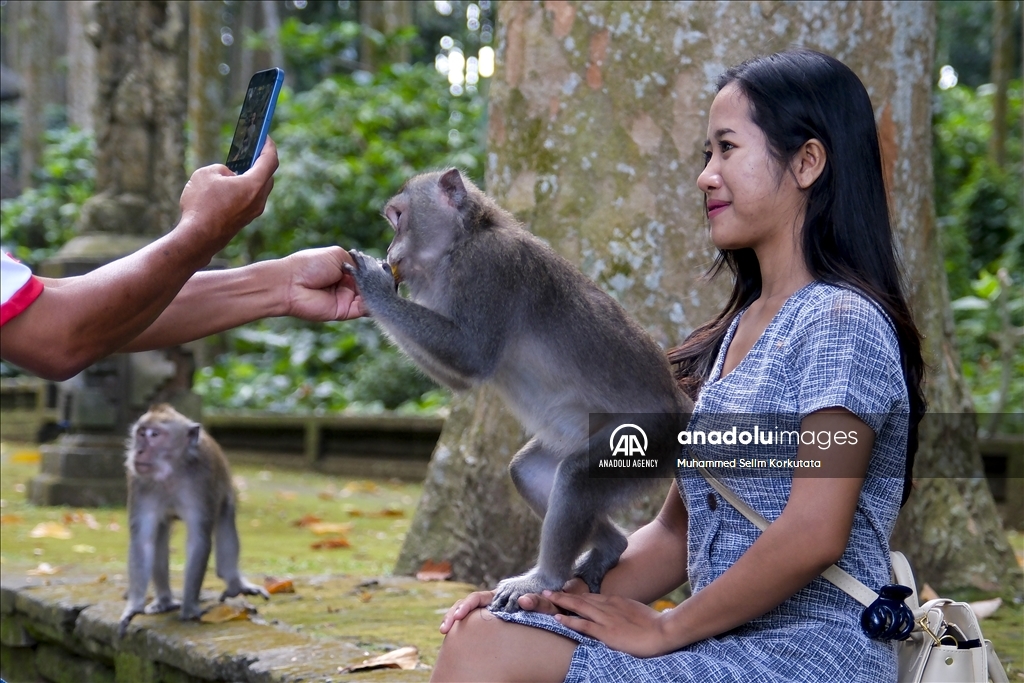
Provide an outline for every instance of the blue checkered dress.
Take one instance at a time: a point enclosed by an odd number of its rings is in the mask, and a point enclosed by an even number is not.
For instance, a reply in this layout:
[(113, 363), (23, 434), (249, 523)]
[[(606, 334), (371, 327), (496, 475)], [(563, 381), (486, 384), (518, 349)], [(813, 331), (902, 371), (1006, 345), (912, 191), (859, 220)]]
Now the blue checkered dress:
[[(844, 406), (874, 430), (875, 440), (868, 472), (861, 492), (847, 549), (838, 564), (870, 587), (877, 588), (889, 582), (888, 540), (898, 514), (903, 482), (908, 419), (908, 399), (895, 332), (880, 308), (858, 293), (815, 281), (790, 297), (740, 364), (722, 379), (721, 368), (740, 315), (731, 324), (708, 382), (703, 387), (688, 429), (696, 431), (728, 414), (753, 416), (788, 415), (797, 420), (819, 409)], [(543, 628), (578, 641), (566, 681), (699, 681), (704, 682), (763, 681), (860, 681), (874, 683), (896, 680), (896, 654), (891, 645), (867, 639), (858, 626), (862, 605), (819, 577), (776, 608), (739, 628), (657, 658), (638, 658), (609, 649), (603, 644), (564, 627), (546, 615), (523, 613), (500, 616), (507, 621)], [(677, 481), (689, 514), (688, 575), (693, 592), (700, 591), (729, 568), (756, 539), (760, 532), (692, 470), (679, 469)], [(778, 517), (787, 501), (792, 481), (792, 470), (768, 476), (733, 476), (719, 472), (725, 483), (770, 521)], [(722, 458), (721, 446), (691, 446), (685, 456), (706, 459)], [(773, 456), (795, 457), (797, 446), (776, 444)]]

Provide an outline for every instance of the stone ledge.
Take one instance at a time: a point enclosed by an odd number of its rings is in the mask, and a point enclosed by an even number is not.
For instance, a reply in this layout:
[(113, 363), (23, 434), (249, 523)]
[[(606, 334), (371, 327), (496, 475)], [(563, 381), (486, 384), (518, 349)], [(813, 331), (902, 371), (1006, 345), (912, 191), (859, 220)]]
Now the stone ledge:
[[(179, 683), (205, 681), (268, 683), (338, 680), (338, 669), (365, 660), (364, 649), (345, 641), (312, 637), (271, 625), (242, 621), (213, 624), (180, 621), (176, 613), (136, 616), (123, 640), (117, 636), (119, 617), (124, 605), (123, 585), (96, 582), (45, 586), (31, 585), (4, 577), (0, 585), (0, 616), (4, 669), (26, 661), (25, 652), (34, 648), (34, 672), (20, 675), (37, 681), (37, 675), (54, 682), (79, 681), (150, 683)], [(3, 672), (12, 683), (20, 680), (16, 671)], [(204, 591), (203, 600), (215, 599), (216, 593)]]

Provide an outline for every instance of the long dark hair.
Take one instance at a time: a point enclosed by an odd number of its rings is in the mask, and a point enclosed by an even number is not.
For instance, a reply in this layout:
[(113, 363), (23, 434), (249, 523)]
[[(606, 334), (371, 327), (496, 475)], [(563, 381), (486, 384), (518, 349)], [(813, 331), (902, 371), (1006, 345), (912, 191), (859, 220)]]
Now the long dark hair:
[[(893, 323), (898, 340), (903, 374), (909, 395), (910, 423), (902, 504), (906, 502), (911, 489), (911, 475), (918, 444), (918, 425), (926, 409), (921, 383), (924, 371), (920, 334), (913, 320), (902, 285), (882, 169), (882, 163), (872, 105), (863, 84), (851, 69), (832, 57), (808, 49), (796, 49), (748, 60), (726, 71), (717, 82), (718, 92), (734, 82), (750, 103), (752, 120), (766, 136), (769, 151), (781, 165), (787, 164), (807, 140), (820, 140), (826, 151), (825, 169), (809, 189), (801, 239), (806, 267), (816, 280), (857, 290), (875, 302)], [(735, 276), (732, 292), (723, 310), (713, 319), (695, 330), (681, 345), (668, 351), (679, 384), (694, 399), (709, 373), (733, 316), (760, 296), (762, 283), (758, 261), (751, 248), (732, 250), (720, 250), (707, 275), (713, 277), (726, 268)]]

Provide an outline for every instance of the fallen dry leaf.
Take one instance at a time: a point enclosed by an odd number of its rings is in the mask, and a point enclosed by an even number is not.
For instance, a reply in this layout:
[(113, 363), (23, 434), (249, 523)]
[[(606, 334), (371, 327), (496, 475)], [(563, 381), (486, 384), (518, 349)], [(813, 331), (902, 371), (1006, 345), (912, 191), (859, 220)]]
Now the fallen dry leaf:
[(349, 517), (382, 518), (387, 518), (404, 517), (405, 513), (402, 509), (386, 508), (375, 512), (364, 512), (358, 509), (355, 509), (348, 511)]
[(200, 618), (200, 622), (217, 624), (235, 620), (247, 620), (249, 616), (246, 608), (226, 603), (221, 603), (204, 613)]
[(415, 669), (419, 664), (417, 647), (409, 646), (400, 648), (382, 655), (365, 660), (359, 664), (347, 667), (339, 667), (339, 673), (362, 671), (383, 668), (409, 670)]
[(46, 562), (38, 564), (37, 568), (29, 570), (26, 573), (31, 576), (52, 575), (59, 573), (61, 568), (55, 567)]
[(43, 522), (36, 525), (30, 533), (30, 538), (53, 538), (65, 540), (72, 538), (74, 534), (65, 526), (56, 522)]
[(420, 569), (416, 574), (416, 579), (420, 581), (443, 581), (449, 579), (452, 573), (451, 563), (447, 561), (436, 562), (432, 560), (428, 560), (423, 563)]
[(352, 493), (357, 492), (374, 493), (378, 491), (378, 487), (374, 482), (362, 480), (364, 481), (350, 481), (342, 490)]
[(276, 491), (275, 496), (279, 499), (289, 501), (295, 500), (297, 497), (297, 493), (293, 491)]
[(336, 492), (329, 490), (325, 490), (317, 493), (317, 497), (322, 500), (326, 501), (330, 501), (334, 500), (336, 496)]
[(38, 464), (41, 460), (41, 453), (37, 450), (23, 450), (14, 452), (10, 458), (10, 462), (16, 464)]
[(673, 601), (661, 599), (654, 602), (651, 606), (653, 609), (659, 612), (663, 612), (671, 609), (677, 606)]
[(23, 523), (24, 519), (21, 515), (13, 514), (4, 514), (0, 516), (0, 525), (15, 524)]
[(327, 549), (350, 548), (350, 543), (346, 538), (340, 537), (335, 538), (330, 538), (322, 540), (312, 544), (310, 547), (315, 550)]
[(297, 527), (307, 527), (313, 524), (319, 523), (323, 521), (321, 517), (311, 514), (306, 514), (301, 518), (292, 522), (291, 525)]
[(358, 598), (361, 602), (366, 603), (372, 600), (373, 596), (372, 592), (364, 590), (358, 594)]
[(1002, 599), (998, 597), (992, 599), (977, 601), (969, 603), (970, 608), (974, 613), (977, 619), (983, 619), (992, 615), (1002, 605)]
[(85, 524), (89, 528), (95, 530), (101, 527), (93, 515), (87, 512), (80, 510), (73, 513), (65, 513), (63, 516), (63, 522), (67, 525), (78, 523)]
[(269, 594), (288, 593), (296, 593), (293, 582), (291, 579), (277, 579), (273, 577), (267, 577), (264, 582), (264, 587)]
[(317, 535), (338, 534), (344, 534), (352, 530), (352, 524), (344, 523), (317, 522), (308, 525), (308, 529), (313, 533)]
[(72, 546), (72, 551), (78, 553), (88, 554), (95, 553), (96, 549), (94, 546), (82, 544), (77, 544)]

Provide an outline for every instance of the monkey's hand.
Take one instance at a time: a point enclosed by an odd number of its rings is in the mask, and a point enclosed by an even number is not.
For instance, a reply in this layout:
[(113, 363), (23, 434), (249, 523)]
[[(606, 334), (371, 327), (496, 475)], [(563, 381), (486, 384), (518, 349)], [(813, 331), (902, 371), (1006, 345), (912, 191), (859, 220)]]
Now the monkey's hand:
[(488, 608), (491, 612), (513, 613), (523, 611), (518, 602), (521, 596), (529, 594), (540, 594), (545, 590), (560, 591), (565, 584), (565, 580), (552, 579), (542, 576), (536, 567), (523, 575), (507, 578), (500, 581), (494, 592), (494, 597)]
[(354, 277), (360, 294), (371, 311), (374, 305), (397, 296), (395, 280), (388, 266), (357, 250), (350, 250), (350, 254), (356, 265), (343, 264), (343, 268)]
[(269, 600), (269, 594), (265, 588), (251, 583), (241, 578), (235, 581), (229, 582), (228, 586), (222, 593), (219, 599), (221, 602), (230, 597), (234, 597), (241, 594), (248, 595), (261, 595), (264, 599)]

